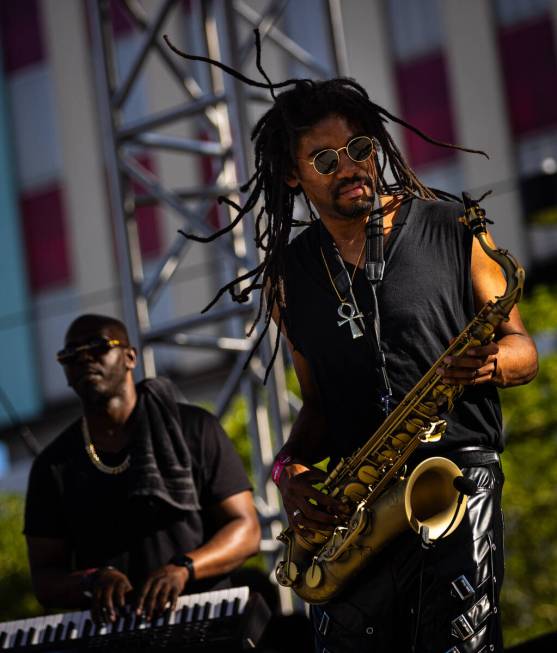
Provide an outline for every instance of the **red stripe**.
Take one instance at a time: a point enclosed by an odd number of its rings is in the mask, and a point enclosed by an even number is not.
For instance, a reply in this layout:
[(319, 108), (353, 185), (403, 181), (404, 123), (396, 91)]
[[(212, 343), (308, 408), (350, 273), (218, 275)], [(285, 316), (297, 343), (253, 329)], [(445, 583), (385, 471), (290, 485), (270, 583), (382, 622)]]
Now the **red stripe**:
[[(443, 53), (435, 52), (407, 62), (397, 63), (396, 74), (401, 110), (403, 119), (437, 140), (453, 143), (455, 139), (450, 97)], [(430, 144), (408, 130), (403, 129), (409, 159), (413, 167), (446, 159), (454, 156), (455, 151)]]
[(511, 125), (514, 135), (520, 135), (533, 131), (557, 125), (557, 57), (551, 20), (549, 16), (543, 16), (534, 20), (500, 29), (499, 42), (502, 68)]
[(20, 197), (24, 237), (26, 249), (29, 280), (32, 291), (37, 292), (55, 287), (67, 285), (71, 280), (71, 270), (66, 231), (66, 217), (61, 188), (57, 184), (47, 188), (24, 193)]
[[(142, 254), (145, 258), (151, 258), (159, 256), (162, 248), (160, 229), (160, 214), (157, 206), (145, 206), (137, 209), (136, 216), (140, 246)], [(146, 155), (138, 158), (138, 163), (153, 173), (155, 169), (154, 162), (150, 156)], [(144, 194), (145, 190), (138, 184), (133, 183), (134, 193)]]
[(37, 0), (0, 0), (0, 39), (2, 46), (5, 73), (12, 73), (26, 66), (42, 61), (45, 55), (41, 26), (41, 20), (40, 11)]

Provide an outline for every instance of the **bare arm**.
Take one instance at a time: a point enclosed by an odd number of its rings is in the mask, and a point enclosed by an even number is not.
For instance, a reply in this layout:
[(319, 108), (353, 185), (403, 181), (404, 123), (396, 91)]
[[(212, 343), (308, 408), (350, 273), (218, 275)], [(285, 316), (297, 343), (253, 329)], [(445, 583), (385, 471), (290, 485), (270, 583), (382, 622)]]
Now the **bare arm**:
[[(195, 550), (185, 552), (194, 562), (195, 579), (207, 578), (227, 573), (241, 565), (246, 559), (258, 552), (261, 534), (251, 491), (244, 491), (231, 496), (217, 504), (211, 511), (219, 528), (212, 538)], [(142, 588), (137, 601), (137, 612), (144, 611), (149, 619), (153, 614), (162, 612), (169, 603), (172, 608), (189, 580), (189, 570), (184, 567), (168, 564), (150, 574)]]
[(126, 595), (133, 588), (126, 575), (116, 569), (106, 568), (97, 573), (93, 595), (90, 600), (84, 593), (85, 582), (90, 576), (91, 570), (71, 571), (69, 546), (61, 539), (27, 536), (28, 553), (33, 587), (38, 600), (47, 609), (91, 608), (93, 618), (97, 623), (103, 620), (102, 610), (106, 608), (107, 616), (115, 613), (115, 608), (125, 605)]
[[(534, 342), (527, 332), (520, 316), (519, 310), (516, 305), (510, 313), (509, 320), (501, 324), (497, 331), (495, 340), (488, 345), (469, 350), (468, 355), (458, 360), (447, 360), (450, 367), (444, 368), (444, 380), (454, 383), (475, 384), (492, 382), (501, 387), (508, 387), (527, 383), (535, 377), (538, 371), (537, 352)], [(486, 255), (478, 241), (474, 239), (472, 249), (471, 271), (476, 311), (488, 301), (503, 293), (506, 284), (500, 266)], [(494, 247), (493, 242), (490, 237), (490, 245)]]
[[(323, 447), (326, 431), (326, 422), (322, 412), (318, 393), (314, 383), (308, 363), (301, 353), (295, 350), (288, 338), (283, 324), (282, 333), (285, 338), (292, 357), (294, 367), (300, 386), (302, 398), (302, 407), (294, 422), (288, 440), (278, 454), (292, 457), (292, 462), (285, 466), (279, 481), (279, 488), (290, 524), (300, 531), (306, 528), (318, 530), (329, 529), (342, 522), (338, 515), (345, 514), (346, 510), (342, 504), (317, 490), (312, 486), (324, 480), (326, 474), (316, 469), (311, 469), (310, 465), (325, 458), (328, 454)], [(276, 306), (272, 316), (278, 324)], [(309, 503), (311, 498), (315, 503)]]

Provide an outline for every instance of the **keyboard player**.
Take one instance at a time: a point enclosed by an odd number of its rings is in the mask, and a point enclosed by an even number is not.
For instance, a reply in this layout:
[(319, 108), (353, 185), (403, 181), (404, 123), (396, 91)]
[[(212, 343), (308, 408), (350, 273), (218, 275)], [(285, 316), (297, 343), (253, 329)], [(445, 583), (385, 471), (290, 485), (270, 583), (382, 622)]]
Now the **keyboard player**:
[(38, 599), (46, 609), (90, 608), (96, 622), (115, 622), (119, 610), (127, 603), (148, 619), (175, 605), (179, 594), (221, 589), (227, 585), (227, 575), (258, 550), (260, 533), (249, 482), (238, 456), (216, 419), (203, 409), (178, 401), (171, 383), (162, 378), (146, 380), (135, 385), (132, 374), (136, 364), (136, 351), (130, 343), (125, 325), (114, 318), (97, 315), (81, 315), (69, 326), (59, 358), (69, 385), (81, 400), (82, 416), (62, 432), (34, 461), (27, 491), (24, 532), (26, 536), (33, 586)]

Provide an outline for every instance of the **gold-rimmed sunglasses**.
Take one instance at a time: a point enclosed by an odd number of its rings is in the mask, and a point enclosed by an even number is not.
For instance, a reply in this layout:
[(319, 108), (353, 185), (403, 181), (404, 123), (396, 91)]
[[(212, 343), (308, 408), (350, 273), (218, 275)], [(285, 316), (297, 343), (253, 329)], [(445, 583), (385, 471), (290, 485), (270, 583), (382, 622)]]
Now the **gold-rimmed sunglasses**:
[(97, 336), (81, 344), (73, 344), (69, 343), (65, 348), (57, 352), (57, 360), (60, 364), (65, 365), (74, 362), (81, 352), (88, 352), (95, 356), (99, 356), (107, 352), (111, 349), (117, 347), (129, 347), (128, 343), (117, 339), (113, 339), (103, 336)]
[(369, 159), (376, 149), (376, 142), (371, 138), (367, 136), (358, 136), (353, 138), (344, 146), (338, 149), (328, 148), (317, 153), (311, 160), (301, 159), (314, 167), (317, 172), (322, 175), (329, 175), (334, 173), (338, 168), (340, 160), (340, 152), (345, 150), (349, 158), (355, 162), (363, 162)]

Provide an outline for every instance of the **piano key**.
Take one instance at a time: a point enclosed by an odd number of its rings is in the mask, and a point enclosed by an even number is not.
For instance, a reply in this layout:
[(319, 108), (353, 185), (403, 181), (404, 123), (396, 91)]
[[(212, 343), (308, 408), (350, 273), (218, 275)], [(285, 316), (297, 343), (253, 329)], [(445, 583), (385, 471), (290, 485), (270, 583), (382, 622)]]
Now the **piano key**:
[(59, 622), (56, 626), (54, 632), (54, 636), (53, 638), (55, 642), (59, 642), (62, 641), (65, 634), (65, 625), (63, 622)]
[(10, 647), (15, 636), (16, 631), (19, 626), (18, 622), (13, 622), (5, 624), (5, 628), (6, 636), (5, 641), (3, 647), (4, 649), (8, 649)]
[(90, 619), (88, 615), (84, 620), (82, 629), (80, 635), (81, 638), (87, 638), (91, 636), (93, 632), (94, 628), (94, 625), (91, 619)]
[(25, 641), (25, 646), (30, 646), (34, 645), (38, 643), (38, 630), (36, 626), (33, 625), (29, 627), (28, 632), (27, 638)]
[[(107, 642), (111, 636), (120, 632), (124, 629), (135, 630), (154, 627), (161, 624), (170, 626), (191, 623), (195, 620), (216, 619), (243, 613), (249, 597), (249, 588), (231, 588), (227, 590), (217, 590), (210, 592), (192, 594), (179, 597), (176, 609), (167, 613), (150, 623), (143, 618), (136, 616), (132, 607), (126, 606), (124, 618), (118, 619), (116, 623), (98, 629), (99, 636), (105, 637)], [(92, 626), (90, 611), (86, 610), (13, 621), (0, 624), (0, 651), (10, 648), (16, 638), (24, 646), (39, 645), (45, 651), (59, 650), (55, 641), (76, 640), (89, 637), (98, 630)]]
[(12, 646), (15, 648), (15, 647), (19, 647), (23, 644), (25, 633), (25, 632), (22, 628), (18, 628), (15, 633)]

